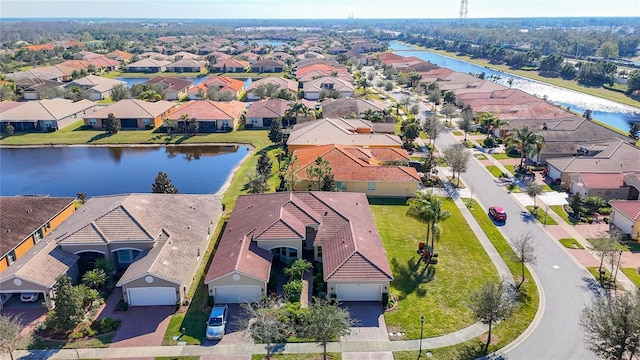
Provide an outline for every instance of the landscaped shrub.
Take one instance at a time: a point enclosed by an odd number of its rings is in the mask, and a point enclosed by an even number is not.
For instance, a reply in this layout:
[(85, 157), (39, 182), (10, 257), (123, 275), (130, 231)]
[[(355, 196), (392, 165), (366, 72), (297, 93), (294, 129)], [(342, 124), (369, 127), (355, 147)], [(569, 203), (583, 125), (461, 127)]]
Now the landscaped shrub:
[(495, 138), (488, 136), (490, 137), (486, 137), (483, 141), (483, 147), (486, 148), (494, 148), (496, 147), (496, 143), (494, 139)]
[(611, 208), (609, 207), (600, 207), (597, 212), (602, 215), (610, 215), (611, 211)]
[(286, 297), (289, 302), (300, 302), (300, 297), (302, 292), (303, 284), (301, 280), (292, 280), (285, 284), (283, 288)]
[(99, 324), (99, 329), (101, 333), (106, 333), (114, 331), (118, 328), (121, 322), (121, 320), (115, 319), (116, 320), (106, 317), (101, 320)]
[(150, 130), (154, 128), (154, 125), (152, 124), (147, 124), (146, 126), (145, 124), (145, 129), (148, 130)]
[(301, 325), (305, 314), (307, 312), (307, 308), (302, 308), (299, 302), (290, 302), (286, 304), (284, 313), (287, 319), (290, 324)]

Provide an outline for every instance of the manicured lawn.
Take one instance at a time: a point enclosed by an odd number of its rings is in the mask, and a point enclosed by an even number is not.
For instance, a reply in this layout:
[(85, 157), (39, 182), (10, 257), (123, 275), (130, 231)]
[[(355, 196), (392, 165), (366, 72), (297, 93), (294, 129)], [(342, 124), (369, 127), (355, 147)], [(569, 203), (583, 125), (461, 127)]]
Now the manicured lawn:
[[(281, 354), (272, 354), (271, 357), (272, 359), (293, 360), (313, 360), (322, 358), (322, 353), (313, 353), (285, 354)], [(326, 357), (330, 357), (334, 360), (342, 360), (342, 353), (332, 353), (328, 352)], [(263, 360), (266, 356), (266, 354), (253, 354), (251, 358), (253, 360)]]
[(197, 360), (201, 358), (198, 356), (180, 356), (178, 357), (172, 356), (168, 357), (156, 357), (155, 360)]
[[(613, 289), (614, 286), (616, 287), (620, 288), (620, 284), (616, 282), (616, 283), (617, 284), (613, 285), (612, 279), (613, 281), (613, 277), (612, 275), (608, 270), (603, 267), (604, 273), (604, 279), (611, 279), (611, 283), (605, 283), (603, 287), (605, 289), (609, 289), (609, 288)], [(592, 276), (598, 281), (600, 280), (598, 271), (599, 267), (595, 266), (596, 267), (587, 267), (587, 269)]]
[(541, 185), (543, 191), (545, 192), (549, 192), (553, 191), (553, 190), (547, 183)]
[(502, 173), (504, 172), (498, 168), (498, 166), (493, 165), (490, 165), (486, 166), (487, 170), (495, 177), (498, 178), (505, 177), (506, 174)]
[(495, 159), (498, 160), (510, 159), (511, 157), (509, 156), (505, 153), (494, 153), (490, 155)]
[(638, 287), (640, 287), (640, 274), (638, 273), (638, 269), (634, 268), (621, 268), (620, 270)]
[(514, 165), (504, 165), (505, 168), (513, 175), (515, 174)]
[(573, 238), (562, 238), (564, 239), (559, 239), (559, 242), (564, 246), (567, 248), (574, 249), (584, 249), (584, 248), (578, 241)]
[(562, 205), (554, 205), (550, 206), (550, 208), (563, 219), (567, 223), (572, 225), (577, 223), (577, 221), (570, 217), (569, 216), (564, 209)]
[(474, 157), (478, 159), (479, 160), (485, 160), (488, 158), (483, 154), (474, 154)]
[(463, 328), (476, 322), (465, 303), (473, 290), (479, 288), (482, 282), (488, 279), (498, 280), (496, 269), (452, 200), (443, 199), (443, 209), (451, 212), (451, 217), (441, 224), (442, 232), (441, 239), (436, 242), (435, 250), (438, 255), (438, 264), (427, 267), (420, 261), (416, 252), (419, 243), (425, 241), (426, 225), (406, 216), (407, 207), (404, 200), (371, 199), (371, 207), (390, 262), (395, 279), (391, 282), (391, 293), (398, 295), (399, 303), (396, 309), (385, 314), (386, 324), (390, 330), (406, 332), (409, 339), (419, 339), (420, 327), (419, 316), (424, 315), (426, 319), (424, 326), (424, 337), (443, 335)]
[(456, 136), (462, 136), (465, 134), (461, 131), (455, 130), (451, 132), (453, 133), (452, 134)]
[(554, 219), (549, 216), (548, 215), (545, 210), (539, 207), (536, 210), (534, 214), (534, 207), (532, 206), (526, 206), (526, 207), (529, 211), (531, 213), (535, 215), (537, 220), (542, 224), (551, 225), (558, 225), (558, 224)]
[(65, 341), (47, 340), (34, 336), (33, 341), (27, 349), (62, 349), (60, 348), (69, 349), (94, 348), (108, 348), (116, 334), (115, 332), (107, 334), (99, 335), (94, 338), (83, 340)]

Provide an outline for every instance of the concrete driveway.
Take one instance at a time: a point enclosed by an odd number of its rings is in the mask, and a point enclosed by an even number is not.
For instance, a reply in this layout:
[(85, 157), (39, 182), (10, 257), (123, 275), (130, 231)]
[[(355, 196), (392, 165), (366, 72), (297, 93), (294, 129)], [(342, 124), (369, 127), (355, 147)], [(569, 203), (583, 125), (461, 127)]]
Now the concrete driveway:
[(228, 304), (228, 311), (229, 311), (226, 325), (225, 334), (221, 340), (207, 340), (203, 345), (207, 346), (218, 345), (218, 344), (225, 345), (248, 344), (253, 344), (254, 342), (252, 338), (245, 336), (245, 332), (240, 327), (238, 323), (239, 318), (243, 315), (239, 304)]
[(3, 315), (14, 315), (20, 318), (20, 322), (24, 327), (21, 334), (27, 334), (33, 331), (37, 325), (45, 320), (48, 309), (39, 302), (25, 303), (21, 303), (18, 296), (14, 296), (5, 303), (0, 313)]
[(112, 317), (121, 319), (122, 322), (110, 347), (129, 347), (152, 346), (160, 346), (170, 320), (172, 314), (175, 313), (175, 306), (136, 306), (129, 308), (128, 312), (120, 313)]
[(380, 302), (345, 302), (340, 305), (349, 309), (352, 318), (358, 321), (358, 325), (351, 328), (352, 334), (342, 337), (341, 340), (346, 341), (389, 341), (387, 327), (384, 319), (382, 306)]

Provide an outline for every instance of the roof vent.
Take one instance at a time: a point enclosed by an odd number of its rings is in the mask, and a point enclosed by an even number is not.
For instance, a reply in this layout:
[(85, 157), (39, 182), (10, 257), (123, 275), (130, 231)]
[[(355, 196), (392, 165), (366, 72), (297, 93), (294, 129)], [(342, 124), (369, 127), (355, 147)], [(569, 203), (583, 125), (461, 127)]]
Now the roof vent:
[(27, 208), (27, 213), (32, 213), (32, 209), (30, 207), (28, 210)]
[(12, 230), (8, 229), (6, 231), (7, 233), (11, 233), (9, 232)]

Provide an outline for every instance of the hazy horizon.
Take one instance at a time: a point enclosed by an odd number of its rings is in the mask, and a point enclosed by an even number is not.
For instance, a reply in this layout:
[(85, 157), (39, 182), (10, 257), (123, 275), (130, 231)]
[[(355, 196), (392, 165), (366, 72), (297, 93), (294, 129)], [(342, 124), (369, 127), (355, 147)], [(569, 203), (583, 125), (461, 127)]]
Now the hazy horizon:
[[(81, 18), (110, 19), (190, 19), (198, 20), (237, 19), (345, 19), (350, 16), (356, 19), (454, 19), (459, 17), (460, 0), (294, 0), (159, 0), (137, 0), (133, 1), (119, 0), (86, 0), (82, 1), (72, 0), (1, 0), (0, 5), (0, 18), (20, 18), (62, 19)], [(528, 2), (509, 0), (468, 0), (468, 19), (500, 18), (611, 17), (640, 17), (640, 0), (540, 0)]]

